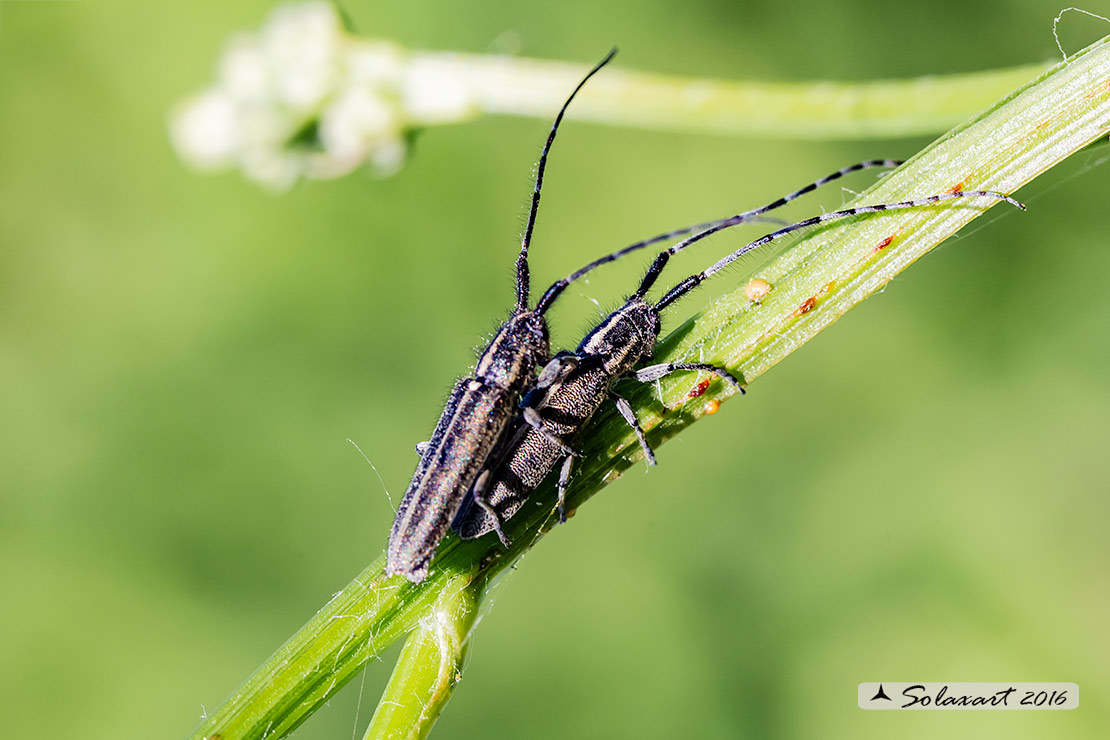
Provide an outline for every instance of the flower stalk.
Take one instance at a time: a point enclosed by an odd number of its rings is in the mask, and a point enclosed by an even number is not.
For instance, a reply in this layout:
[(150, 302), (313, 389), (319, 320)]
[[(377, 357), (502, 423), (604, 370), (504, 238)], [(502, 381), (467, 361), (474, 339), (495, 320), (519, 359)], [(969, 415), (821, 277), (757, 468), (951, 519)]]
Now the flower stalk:
[[(535, 116), (548, 121), (587, 70), (588, 65), (503, 56), (407, 50), (391, 41), (365, 39), (347, 31), (331, 3), (316, 1), (276, 7), (260, 30), (231, 37), (217, 66), (217, 83), (182, 102), (170, 116), (170, 138), (181, 159), (197, 170), (240, 169), (247, 178), (274, 190), (285, 190), (301, 179), (338, 178), (366, 165), (379, 174), (391, 174), (404, 164), (408, 134), (423, 127), (468, 121), (485, 113)], [(611, 68), (585, 88), (567, 115), (571, 118), (618, 126), (735, 136), (810, 139), (874, 139), (939, 133), (960, 122), (1048, 67), (1045, 63), (967, 74), (854, 83), (830, 81), (771, 83), (683, 77)]]

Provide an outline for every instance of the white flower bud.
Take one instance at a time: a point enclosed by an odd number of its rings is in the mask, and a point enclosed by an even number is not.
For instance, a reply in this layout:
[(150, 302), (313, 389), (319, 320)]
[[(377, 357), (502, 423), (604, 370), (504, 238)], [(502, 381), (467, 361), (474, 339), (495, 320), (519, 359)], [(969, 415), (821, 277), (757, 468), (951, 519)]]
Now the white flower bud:
[(271, 67), (257, 36), (248, 34), (238, 34), (231, 39), (225, 47), (224, 53), (219, 63), (218, 75), (219, 85), (225, 92), (240, 101), (263, 102), (271, 97), (273, 88)]
[(222, 90), (214, 88), (204, 92), (180, 104), (170, 117), (170, 136), (172, 145), (182, 159), (189, 165), (199, 169), (219, 169), (235, 164), (241, 141), (242, 134), (237, 106), (234, 100)]
[(400, 140), (394, 140), (384, 144), (370, 155), (369, 162), (375, 173), (379, 176), (384, 177), (394, 174), (401, 169), (405, 161), (407, 150), (405, 144)]
[[(275, 7), (259, 31), (231, 37), (219, 62), (216, 86), (180, 106), (171, 117), (170, 132), (174, 147), (185, 161), (198, 168), (240, 167), (246, 176), (275, 190), (290, 187), (299, 177), (328, 178), (344, 175), (367, 163), (380, 174), (393, 173), (405, 160), (405, 132), (410, 126), (461, 120), (477, 110), (464, 78), (450, 57), (443, 56), (415, 64), (406, 50), (393, 43), (360, 40), (346, 33), (332, 4), (319, 0)], [(299, 133), (315, 131), (318, 141), (298, 141)]]
[(364, 88), (349, 88), (325, 109), (321, 117), (319, 132), (321, 142), (328, 154), (345, 159), (363, 159), (386, 142), (400, 137), (400, 119), (394, 107), (383, 100), (381, 96)]
[(272, 190), (280, 192), (289, 189), (298, 179), (303, 168), (301, 157), (293, 153), (278, 150), (258, 148), (243, 152), (240, 162), (244, 175), (251, 180), (263, 185)]
[(304, 4), (280, 6), (271, 13), (261, 33), (261, 44), (273, 74), (274, 92), (277, 100), (299, 113), (311, 113), (333, 91), (340, 77), (340, 53), (343, 31), (333, 7), (328, 2), (312, 2)]

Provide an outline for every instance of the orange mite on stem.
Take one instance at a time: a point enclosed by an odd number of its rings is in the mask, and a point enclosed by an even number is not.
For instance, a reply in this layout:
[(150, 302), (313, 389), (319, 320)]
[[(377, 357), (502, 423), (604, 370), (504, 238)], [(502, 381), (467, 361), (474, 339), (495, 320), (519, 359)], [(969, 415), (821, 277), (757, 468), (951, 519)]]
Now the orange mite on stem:
[(810, 312), (816, 307), (817, 301), (816, 297), (810, 297), (793, 312), (794, 317), (801, 316)]
[(699, 397), (705, 393), (711, 382), (711, 378), (707, 378), (702, 380), (687, 393), (687, 397), (691, 399)]
[(750, 302), (759, 304), (770, 292), (773, 286), (767, 281), (760, 278), (753, 278), (746, 284), (744, 289), (745, 295)]
[(705, 415), (710, 415), (714, 414), (719, 410), (720, 406), (720, 401), (714, 399), (709, 401), (704, 405), (703, 411)]

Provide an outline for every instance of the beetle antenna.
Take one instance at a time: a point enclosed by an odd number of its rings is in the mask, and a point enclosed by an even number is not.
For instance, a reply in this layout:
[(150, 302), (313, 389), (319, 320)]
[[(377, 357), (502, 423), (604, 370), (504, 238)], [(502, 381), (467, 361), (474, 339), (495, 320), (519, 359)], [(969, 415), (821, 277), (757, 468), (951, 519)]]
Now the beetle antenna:
[(528, 262), (528, 251), (538, 211), (542, 184), (548, 155), (563, 117), (571, 102), (587, 81), (613, 58), (618, 50), (615, 46), (605, 57), (586, 74), (567, 98), (555, 119), (539, 159), (529, 215), (522, 240), (520, 254), (517, 261), (517, 313), (528, 309), (530, 286), (530, 276)]
[[(991, 191), (955, 191), (902, 202), (861, 206), (823, 214), (800, 221), (777, 230), (749, 243), (723, 258), (704, 271), (686, 278), (670, 290), (656, 305), (657, 310), (664, 308), (690, 292), (704, 280), (723, 269), (741, 256), (757, 248), (801, 229), (821, 223), (847, 218), (858, 214), (915, 208), (957, 198), (982, 197), (1005, 201), (1024, 211), (1026, 206), (1007, 195)], [(719, 225), (698, 233), (685, 240), (684, 245), (701, 239), (732, 224), (725, 220)], [(657, 260), (645, 277), (644, 282), (648, 287), (656, 280), (661, 266), (656, 270)], [(641, 290), (647, 292), (642, 283)], [(666, 255), (670, 250), (659, 255)]]

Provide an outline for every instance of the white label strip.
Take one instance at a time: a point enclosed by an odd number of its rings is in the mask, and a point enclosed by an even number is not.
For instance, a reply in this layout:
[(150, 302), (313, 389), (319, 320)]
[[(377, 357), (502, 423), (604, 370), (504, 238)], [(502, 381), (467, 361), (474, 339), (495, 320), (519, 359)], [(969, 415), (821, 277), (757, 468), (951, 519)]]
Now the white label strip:
[(1067, 710), (1078, 708), (1080, 687), (1074, 683), (1030, 682), (1007, 683), (1003, 682), (913, 682), (886, 681), (860, 683), (858, 689), (858, 704), (861, 709), (878, 710)]

